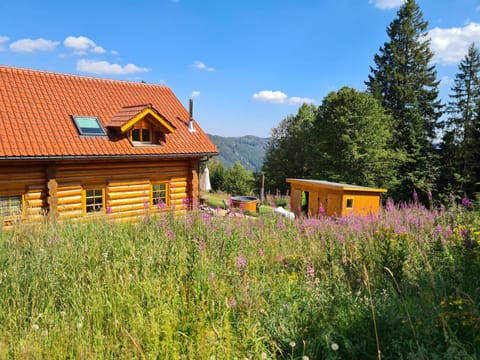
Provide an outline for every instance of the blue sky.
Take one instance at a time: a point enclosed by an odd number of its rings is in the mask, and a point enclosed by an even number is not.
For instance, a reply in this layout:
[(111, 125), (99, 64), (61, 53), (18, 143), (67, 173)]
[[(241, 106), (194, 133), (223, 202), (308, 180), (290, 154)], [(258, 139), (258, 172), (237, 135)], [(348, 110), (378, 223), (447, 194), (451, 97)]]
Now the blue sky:
[[(295, 114), (303, 101), (319, 104), (328, 93), (347, 85), (362, 91), (375, 55), (387, 39), (386, 30), (403, 0), (196, 0), (117, 1), (89, 0), (75, 1), (53, 0), (0, 0), (0, 64), (90, 76), (164, 84), (170, 87), (186, 107), (190, 97), (195, 97), (194, 116), (207, 133), (225, 136), (253, 135), (267, 137), (286, 115)], [(472, 42), (480, 45), (480, 0), (417, 0), (428, 23), (443, 99), (447, 98), (459, 62)]]

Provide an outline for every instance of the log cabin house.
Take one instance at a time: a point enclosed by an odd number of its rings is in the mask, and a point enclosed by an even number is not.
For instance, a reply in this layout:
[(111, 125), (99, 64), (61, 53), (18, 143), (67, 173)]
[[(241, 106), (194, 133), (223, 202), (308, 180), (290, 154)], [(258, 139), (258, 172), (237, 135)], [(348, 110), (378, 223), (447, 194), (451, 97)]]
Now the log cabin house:
[[(357, 216), (374, 215), (378, 214), (380, 207), (380, 197), (382, 193), (387, 193), (386, 189), (366, 187), (319, 180), (295, 179), (290, 178), (285, 181), (291, 185), (291, 208), (296, 216), (304, 215), (317, 216), (323, 211), (323, 215), (336, 217), (353, 215)], [(302, 205), (302, 199), (304, 204)]]
[(219, 152), (199, 126), (188, 111), (169, 88), (165, 86), (71, 75), (4, 66), (0, 66), (0, 228), (2, 219), (5, 225), (20, 221), (39, 221), (46, 215), (60, 220), (103, 214), (116, 219), (127, 219), (162, 209), (184, 211), (187, 203), (191, 206), (199, 202), (198, 181), (199, 163)]

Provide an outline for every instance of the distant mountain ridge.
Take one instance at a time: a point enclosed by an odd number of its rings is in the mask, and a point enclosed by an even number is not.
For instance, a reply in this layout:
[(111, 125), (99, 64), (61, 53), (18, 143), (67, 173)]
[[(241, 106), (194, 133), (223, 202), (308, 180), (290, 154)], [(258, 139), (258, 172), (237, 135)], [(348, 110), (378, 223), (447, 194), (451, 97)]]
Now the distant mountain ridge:
[(232, 167), (237, 160), (248, 170), (253, 171), (260, 171), (262, 166), (265, 153), (265, 147), (269, 139), (248, 135), (240, 137), (224, 137), (216, 135), (207, 134), (212, 142), (216, 145), (219, 150), (220, 154), (217, 158), (226, 168)]

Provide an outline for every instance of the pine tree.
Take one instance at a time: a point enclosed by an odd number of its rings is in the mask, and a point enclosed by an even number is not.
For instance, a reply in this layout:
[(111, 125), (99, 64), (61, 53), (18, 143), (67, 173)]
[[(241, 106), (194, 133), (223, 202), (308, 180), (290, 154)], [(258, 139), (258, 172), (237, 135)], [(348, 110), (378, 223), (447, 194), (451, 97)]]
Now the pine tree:
[(451, 100), (448, 106), (448, 117), (445, 126), (442, 144), (442, 187), (452, 191), (456, 188), (468, 196), (472, 196), (475, 190), (476, 183), (480, 181), (480, 108), (480, 54), (475, 44), (471, 44), (466, 55), (459, 65), (452, 89)]
[(428, 24), (423, 18), (421, 10), (415, 0), (406, 0), (397, 13), (397, 18), (393, 20), (387, 29), (389, 40), (379, 49), (379, 53), (374, 56), (375, 67), (371, 67), (371, 73), (366, 83), (368, 91), (381, 102), (384, 107), (390, 112), (394, 120), (393, 124), (395, 139), (392, 145), (396, 150), (406, 153), (407, 161), (399, 165), (399, 185), (396, 189), (392, 189), (397, 199), (407, 199), (415, 191), (419, 190), (425, 194), (433, 190), (438, 173), (437, 156), (434, 145), (442, 107), (438, 94), (439, 81), (437, 79), (435, 66), (430, 64), (433, 54), (429, 47), (430, 42), (426, 35), (426, 31)]

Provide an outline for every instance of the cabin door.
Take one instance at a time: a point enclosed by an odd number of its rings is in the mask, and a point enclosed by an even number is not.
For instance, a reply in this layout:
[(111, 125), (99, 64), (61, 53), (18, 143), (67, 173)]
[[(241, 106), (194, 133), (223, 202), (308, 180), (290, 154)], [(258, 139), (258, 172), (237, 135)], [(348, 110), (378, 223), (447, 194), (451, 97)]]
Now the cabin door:
[(341, 196), (336, 194), (328, 194), (327, 197), (327, 204), (326, 215), (329, 216), (340, 216), (341, 214)]

